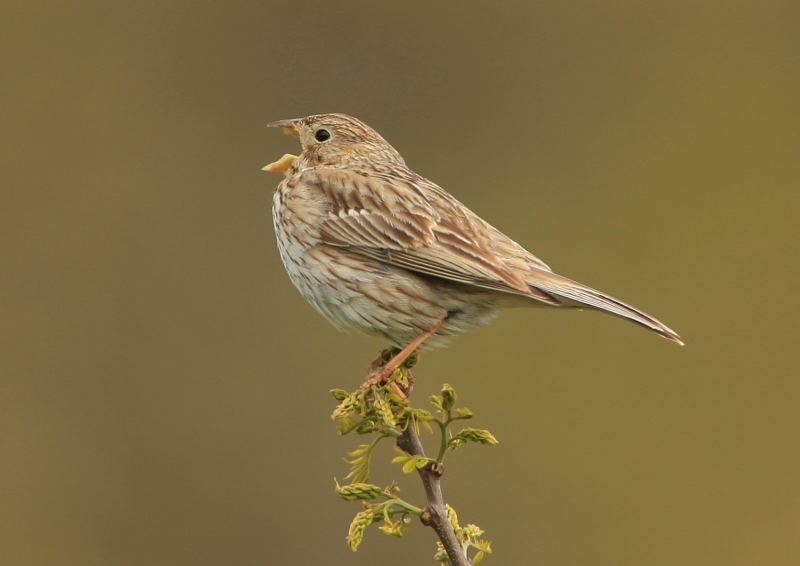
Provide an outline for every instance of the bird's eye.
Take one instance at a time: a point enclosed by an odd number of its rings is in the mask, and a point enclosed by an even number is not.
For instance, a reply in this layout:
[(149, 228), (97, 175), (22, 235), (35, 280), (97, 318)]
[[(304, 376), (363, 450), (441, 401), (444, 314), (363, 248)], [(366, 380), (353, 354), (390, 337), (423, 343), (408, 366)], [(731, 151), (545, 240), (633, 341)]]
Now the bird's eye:
[(331, 135), (328, 130), (324, 129), (319, 129), (314, 134), (315, 138), (318, 142), (322, 142), (326, 141), (330, 139)]

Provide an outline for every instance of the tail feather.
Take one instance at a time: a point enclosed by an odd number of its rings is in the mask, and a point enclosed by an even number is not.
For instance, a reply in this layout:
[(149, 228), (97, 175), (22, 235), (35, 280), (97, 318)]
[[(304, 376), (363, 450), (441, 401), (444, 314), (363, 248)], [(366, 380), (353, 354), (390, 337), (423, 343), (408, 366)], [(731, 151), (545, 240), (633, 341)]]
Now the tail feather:
[(637, 323), (671, 341), (683, 346), (684, 344), (679, 335), (671, 329), (653, 317), (619, 300), (592, 288), (554, 273), (537, 270), (533, 277), (529, 277), (527, 282), (530, 286), (551, 296), (564, 306), (587, 307), (610, 313)]

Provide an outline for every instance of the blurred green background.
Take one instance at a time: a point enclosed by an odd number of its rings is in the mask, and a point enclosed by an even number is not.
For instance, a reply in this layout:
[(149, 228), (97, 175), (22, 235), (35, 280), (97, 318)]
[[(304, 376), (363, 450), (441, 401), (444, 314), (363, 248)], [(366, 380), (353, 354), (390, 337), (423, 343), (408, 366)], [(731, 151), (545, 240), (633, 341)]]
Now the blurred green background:
[[(588, 282), (652, 313), (680, 332), (688, 344), (683, 350), (631, 324), (594, 313), (510, 310), (498, 322), (425, 357), (417, 374), (419, 401), (448, 380), (502, 444), (456, 452), (445, 480), (445, 494), (464, 520), (480, 523), (497, 549), (487, 564), (608, 565), (792, 565), (800, 563), (800, 381), (798, 377), (798, 156), (800, 152), (800, 47), (796, 2), (431, 3), (243, 2), (15, 2), (3, 8), (0, 244), (2, 248), (0, 394), (0, 562), (5, 565), (93, 565), (432, 564), (434, 533), (416, 524), (403, 542), (372, 532), (356, 555), (343, 542), (355, 505), (338, 501), (331, 487), (347, 472), (340, 456), (357, 441), (335, 435), (328, 388), (356, 386), (382, 342), (337, 333), (294, 291), (278, 259), (269, 212), (277, 178), (258, 169), (297, 145), (264, 125), (271, 120), (334, 111), (355, 114), (380, 131), (418, 172), (434, 180), (566, 275)], [(417, 478), (405, 477), (402, 485), (410, 499), (421, 501)], [(381, 464), (374, 479), (386, 483), (398, 470)], [(387, 445), (377, 459), (393, 456)]]

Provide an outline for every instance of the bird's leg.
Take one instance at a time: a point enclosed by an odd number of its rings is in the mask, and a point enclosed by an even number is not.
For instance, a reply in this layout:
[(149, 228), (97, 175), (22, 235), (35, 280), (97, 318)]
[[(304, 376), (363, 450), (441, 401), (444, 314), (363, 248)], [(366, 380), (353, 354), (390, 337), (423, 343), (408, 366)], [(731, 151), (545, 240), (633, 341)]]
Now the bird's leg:
[(381, 351), (375, 359), (371, 361), (367, 368), (368, 372), (368, 375), (372, 375), (382, 368), (390, 359), (400, 351), (400, 349), (395, 347), (391, 347)]
[[(369, 376), (375, 377), (383, 366), (397, 354), (400, 352), (400, 348), (391, 347), (381, 351), (379, 355), (368, 365), (368, 379), (358, 390), (365, 391), (372, 385), (378, 383), (377, 381), (370, 381)], [(407, 378), (409, 381), (409, 386), (404, 388), (396, 382), (392, 382), (391, 386), (394, 393), (404, 400), (409, 396), (414, 377), (411, 374), (410, 367), (415, 361), (410, 358), (406, 361), (407, 369)]]
[[(408, 359), (427, 339), (438, 331), (444, 322), (444, 317), (438, 321), (429, 329), (421, 333), (411, 341), (401, 350), (395, 354), (381, 366), (375, 367), (359, 389), (362, 391), (366, 391), (372, 386), (388, 379), (396, 369)], [(372, 363), (371, 367), (376, 366), (376, 362), (383, 359), (383, 353), (381, 356)], [(402, 393), (401, 397), (405, 398), (407, 395), (398, 388), (396, 392)], [(409, 377), (409, 392), (414, 379)]]

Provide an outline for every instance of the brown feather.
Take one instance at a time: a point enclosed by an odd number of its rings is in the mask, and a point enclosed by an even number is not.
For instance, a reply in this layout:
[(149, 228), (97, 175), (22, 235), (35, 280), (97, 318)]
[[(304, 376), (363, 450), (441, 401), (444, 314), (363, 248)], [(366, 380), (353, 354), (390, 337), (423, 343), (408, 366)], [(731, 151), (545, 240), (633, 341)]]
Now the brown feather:
[[(346, 248), (356, 254), (409, 270), (469, 285), (532, 297), (551, 304), (556, 304), (547, 294), (531, 288), (515, 271), (506, 267), (501, 258), (482, 243), (491, 234), (479, 232), (480, 225), (471, 224), (468, 217), (461, 216), (461, 222), (454, 222), (458, 208), (446, 201), (433, 204), (426, 197), (436, 197), (438, 193), (428, 193), (406, 184), (387, 185), (357, 172), (319, 168), (302, 174), (302, 182), (316, 187), (325, 194), (331, 204), (328, 216), (320, 226), (321, 240), (327, 244)], [(452, 208), (452, 214), (442, 214)]]

